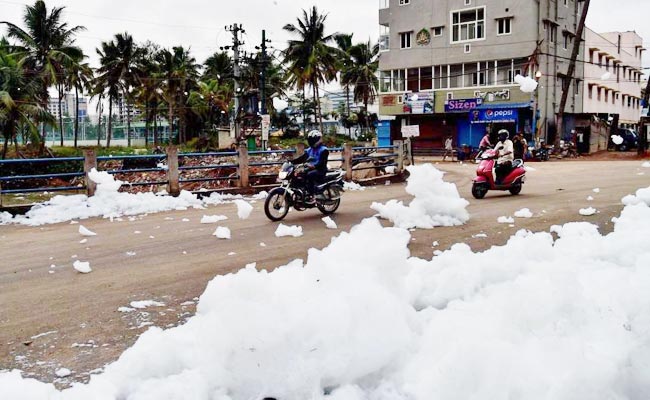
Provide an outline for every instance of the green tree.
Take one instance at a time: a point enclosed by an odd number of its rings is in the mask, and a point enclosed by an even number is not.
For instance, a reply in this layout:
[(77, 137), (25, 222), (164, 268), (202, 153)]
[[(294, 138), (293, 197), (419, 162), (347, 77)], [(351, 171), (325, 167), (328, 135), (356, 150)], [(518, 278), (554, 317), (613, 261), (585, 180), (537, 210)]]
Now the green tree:
[[(49, 98), (48, 88), (64, 79), (63, 66), (72, 64), (76, 59), (80, 59), (82, 52), (80, 48), (74, 45), (74, 35), (85, 28), (81, 26), (70, 27), (67, 23), (61, 21), (64, 7), (54, 7), (49, 13), (44, 1), (38, 0), (31, 6), (26, 6), (23, 18), (25, 29), (6, 21), (0, 22), (7, 25), (8, 38), (17, 40), (18, 44), (14, 50), (20, 66), (25, 69), (28, 78), (38, 77), (41, 86), (35, 96), (43, 109), (47, 109)], [(37, 121), (43, 123), (42, 130), (41, 152), (44, 152), (45, 138), (45, 126), (48, 122), (47, 118)]]
[(163, 101), (162, 92), (163, 81), (160, 77), (160, 66), (156, 61), (156, 55), (160, 51), (158, 46), (154, 43), (148, 42), (141, 46), (142, 51), (137, 61), (139, 73), (139, 84), (136, 89), (134, 98), (138, 107), (144, 112), (145, 118), (145, 145), (148, 146), (150, 135), (150, 128), (152, 121), (154, 126), (153, 141), (154, 146), (157, 146), (159, 142), (158, 138), (157, 119), (159, 109)]
[(69, 90), (74, 87), (75, 95), (75, 109), (74, 116), (75, 120), (74, 125), (74, 147), (77, 148), (78, 142), (79, 114), (79, 93), (88, 92), (93, 90), (92, 82), (94, 75), (93, 69), (89, 65), (88, 63), (83, 63), (83, 58), (72, 63), (66, 70), (67, 77), (66, 78), (66, 89)]
[(216, 52), (203, 63), (204, 71), (202, 77), (203, 80), (216, 80), (220, 86), (230, 83), (234, 73), (233, 62), (230, 56), (225, 52)]
[[(342, 84), (354, 86), (354, 100), (357, 102), (363, 102), (366, 114), (368, 111), (368, 104), (374, 101), (377, 95), (378, 79), (376, 75), (378, 68), (378, 60), (379, 48), (378, 44), (373, 45), (369, 42), (356, 44), (350, 48), (349, 53), (351, 62), (348, 68), (342, 73), (341, 80)], [(370, 119), (366, 118), (366, 127), (370, 128), (369, 123)]]
[(288, 46), (284, 53), (285, 63), (287, 70), (289, 84), (296, 87), (304, 92), (305, 85), (310, 85), (313, 90), (313, 94), (316, 104), (316, 111), (321, 131), (323, 130), (321, 110), (319, 97), (319, 84), (331, 81), (336, 78), (337, 50), (329, 45), (333, 40), (334, 35), (325, 35), (325, 22), (327, 15), (320, 14), (314, 5), (308, 12), (304, 9), (302, 19), (297, 18), (297, 25), (287, 24), (282, 28), (288, 32), (297, 35), (297, 39), (288, 41)]
[[(353, 34), (339, 34), (334, 36), (335, 42), (339, 51), (337, 59), (338, 65), (337, 67), (340, 72), (340, 77), (349, 69), (352, 62), (350, 56), (350, 50), (353, 46), (352, 41)], [(341, 79), (340, 79), (346, 95), (346, 108), (345, 112), (348, 116), (350, 113), (350, 85)]]
[(95, 49), (100, 57), (100, 67), (97, 72), (94, 82), (94, 95), (99, 97), (101, 102), (102, 99), (107, 99), (109, 108), (108, 113), (106, 137), (106, 148), (110, 147), (110, 143), (112, 138), (112, 126), (113, 116), (112, 111), (114, 102), (118, 99), (121, 88), (121, 84), (120, 79), (121, 77), (119, 68), (114, 68), (117, 62), (118, 54), (118, 50), (114, 42), (101, 42), (101, 49)]

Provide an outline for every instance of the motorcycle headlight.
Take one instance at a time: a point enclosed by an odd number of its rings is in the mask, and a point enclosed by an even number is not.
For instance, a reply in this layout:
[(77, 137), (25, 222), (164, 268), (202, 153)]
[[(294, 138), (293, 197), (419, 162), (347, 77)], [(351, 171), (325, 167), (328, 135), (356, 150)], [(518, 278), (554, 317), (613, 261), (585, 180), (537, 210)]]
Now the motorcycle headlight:
[(281, 180), (283, 180), (287, 178), (288, 174), (288, 172), (286, 171), (280, 171), (279, 174), (278, 178)]

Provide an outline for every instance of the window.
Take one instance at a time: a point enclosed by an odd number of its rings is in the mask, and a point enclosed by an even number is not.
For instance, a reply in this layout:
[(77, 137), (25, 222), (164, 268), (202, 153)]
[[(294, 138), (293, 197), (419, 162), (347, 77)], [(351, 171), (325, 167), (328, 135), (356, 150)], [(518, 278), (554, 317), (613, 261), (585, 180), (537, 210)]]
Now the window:
[(591, 84), (589, 84), (587, 89), (588, 91), (588, 98), (591, 99), (593, 98), (592, 89), (593, 91), (593, 85)]
[(411, 40), (413, 31), (410, 32), (404, 32), (399, 34), (400, 36), (400, 48), (403, 49), (407, 49), (411, 48)]
[(406, 73), (404, 69), (401, 69), (397, 70), (393, 70), (392, 73), (392, 90), (398, 92), (404, 92), (405, 90), (405, 83)]
[(568, 7), (568, 0), (563, 0), (564, 6), (567, 7)]
[(384, 92), (383, 93), (392, 91), (391, 90), (391, 71), (380, 71), (380, 92)]
[(480, 71), (472, 74), (472, 85), (475, 86), (482, 86), (486, 85), (486, 72), (484, 71)]
[(597, 93), (597, 101), (601, 101), (601, 89), (600, 87), (596, 87)]
[(551, 25), (549, 30), (548, 31), (548, 38), (551, 43), (555, 43), (557, 39), (557, 26), (553, 25)]
[(432, 69), (431, 67), (427, 67), (425, 68), (420, 68), (420, 91), (425, 90), (429, 90), (433, 88), (432, 85)]
[(563, 49), (566, 50), (568, 49), (569, 41), (569, 36), (566, 32), (564, 33), (563, 34)]
[(467, 6), (471, 5), (471, 0), (465, 0), (464, 2), (465, 6)]
[(475, 9), (451, 12), (452, 30), (452, 42), (458, 42), (485, 39), (485, 31), (484, 27), (485, 21), (485, 7)]
[(437, 26), (439, 27), (434, 27), (432, 28), (433, 34), (434, 37), (441, 36), (442, 36), (443, 30), (443, 26)]
[(381, 51), (388, 51), (390, 48), (390, 29), (388, 26), (380, 25), (379, 47), (380, 52)]
[(506, 83), (514, 83), (514, 77), (518, 75), (521, 75), (521, 69), (515, 69), (513, 70), (508, 70), (508, 82)]
[(410, 4), (410, 0), (399, 0), (399, 5), (401, 6)]
[(406, 87), (408, 91), (414, 92), (418, 92), (419, 90), (419, 69), (417, 68), (409, 68), (407, 71), (407, 80)]
[(511, 18), (499, 18), (501, 19), (497, 19), (497, 35), (507, 35), (511, 34)]
[(453, 100), (453, 92), (447, 92), (446, 97), (447, 100)]
[(465, 44), (464, 47), (464, 53), (470, 53), (471, 51), (471, 45), (469, 44)]

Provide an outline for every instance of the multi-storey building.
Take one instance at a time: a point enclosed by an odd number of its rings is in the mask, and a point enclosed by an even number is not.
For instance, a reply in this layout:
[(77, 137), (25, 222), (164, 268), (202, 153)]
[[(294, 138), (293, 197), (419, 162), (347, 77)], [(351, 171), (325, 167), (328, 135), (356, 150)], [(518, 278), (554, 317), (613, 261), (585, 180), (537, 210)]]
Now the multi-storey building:
[[(72, 93), (65, 93), (63, 99), (61, 103), (61, 112), (63, 116), (74, 117), (75, 113), (75, 95)], [(48, 111), (58, 119), (59, 117), (59, 98), (50, 98), (48, 104)], [(87, 97), (79, 96), (79, 118), (85, 118), (87, 115), (88, 101)]]
[(617, 119), (620, 127), (635, 127), (638, 122), (641, 111), (641, 89), (643, 45), (643, 39), (635, 32), (619, 32), (597, 33), (587, 28), (585, 38), (584, 64), (585, 63), (583, 90), (583, 113), (596, 115), (613, 121)]
[[(556, 115), (562, 91), (562, 82), (567, 72), (575, 35), (583, 2), (577, 0), (384, 0), (379, 9), (380, 39), (380, 114), (397, 116), (391, 127), (391, 138), (400, 138), (402, 125), (419, 125), (420, 136), (414, 144), (424, 147), (441, 147), (446, 135), (453, 135), (456, 143), (476, 146), (486, 130), (495, 134), (501, 128), (524, 133), (528, 139), (554, 139), (556, 132)], [(583, 98), (581, 78), (571, 82), (571, 93), (565, 111), (569, 113), (581, 111)], [(518, 74), (538, 79), (539, 87), (532, 93), (524, 93), (515, 81)], [(574, 76), (583, 77), (583, 64), (578, 62)]]
[(119, 123), (126, 124), (129, 113), (131, 122), (138, 121), (142, 119), (143, 115), (142, 111), (131, 103), (126, 102), (123, 95), (120, 93), (117, 98), (113, 102), (113, 112), (116, 119)]

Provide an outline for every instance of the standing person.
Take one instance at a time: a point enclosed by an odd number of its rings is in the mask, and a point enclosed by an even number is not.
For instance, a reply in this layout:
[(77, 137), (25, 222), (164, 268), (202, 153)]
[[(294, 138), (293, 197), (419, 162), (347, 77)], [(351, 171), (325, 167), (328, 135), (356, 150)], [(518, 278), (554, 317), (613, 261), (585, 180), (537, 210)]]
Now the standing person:
[(501, 129), (498, 133), (499, 141), (494, 148), (498, 151), (499, 159), (498, 157), (495, 169), (496, 177), (496, 184), (500, 184), (503, 179), (512, 169), (512, 162), (514, 158), (513, 153), (513, 142), (509, 138), (509, 132), (505, 129)]
[(513, 139), (513, 155), (514, 159), (522, 159), (523, 161), (525, 146), (523, 139), (520, 134), (517, 134)]
[(294, 164), (298, 164), (305, 163), (308, 171), (306, 174), (306, 184), (308, 192), (307, 203), (315, 203), (314, 197), (317, 193), (316, 186), (324, 180), (327, 172), (327, 163), (329, 155), (329, 151), (327, 147), (323, 145), (321, 132), (317, 130), (312, 130), (307, 134), (307, 139), (309, 147), (303, 155), (291, 161)]
[(450, 156), (453, 162), (454, 161), (453, 152), (453, 143), (452, 136), (447, 136), (444, 146), (445, 149), (442, 161), (445, 161), (447, 156), (450, 155)]

